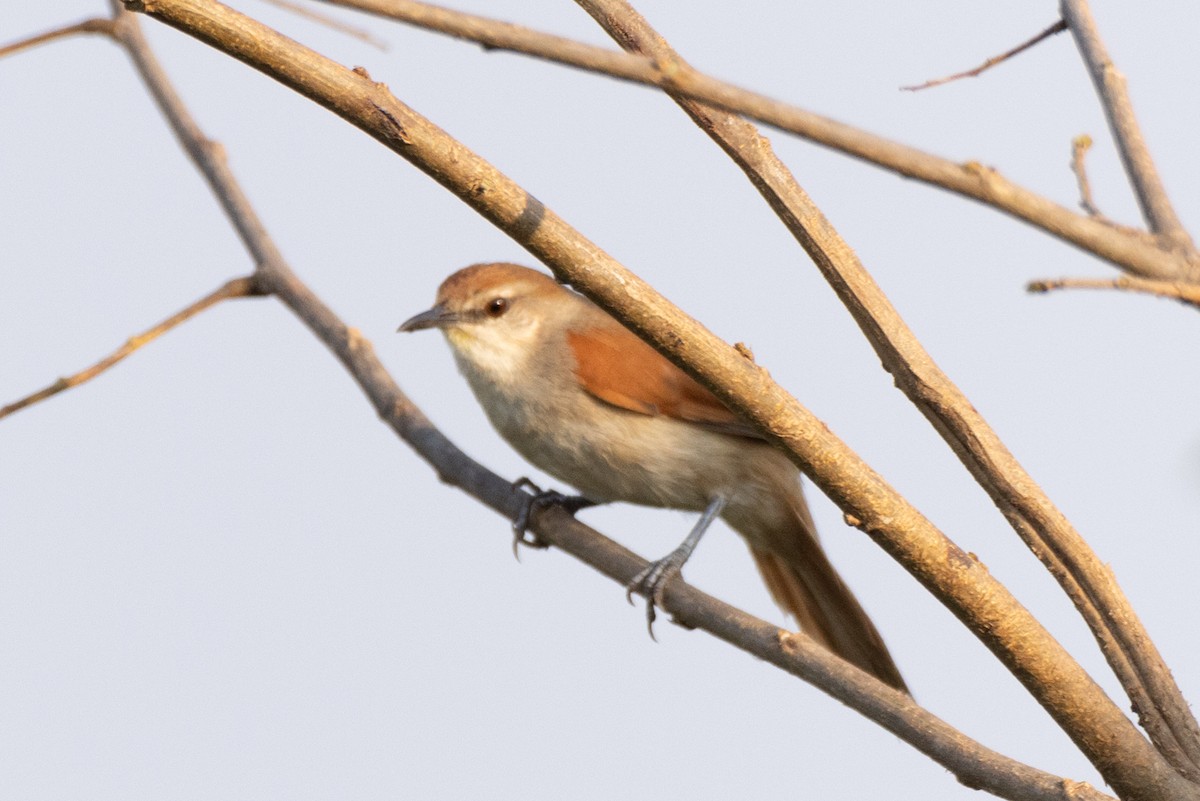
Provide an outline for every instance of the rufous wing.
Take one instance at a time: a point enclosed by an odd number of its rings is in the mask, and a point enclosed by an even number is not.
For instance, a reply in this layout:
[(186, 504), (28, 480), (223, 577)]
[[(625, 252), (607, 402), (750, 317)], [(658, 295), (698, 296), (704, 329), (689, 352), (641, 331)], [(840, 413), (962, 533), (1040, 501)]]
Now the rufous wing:
[(761, 438), (752, 427), (743, 422), (708, 390), (631, 332), (615, 323), (571, 331), (565, 335), (576, 362), (575, 374), (582, 388), (597, 399), (622, 409), (651, 416), (661, 415), (693, 423), (722, 433), (753, 438)]

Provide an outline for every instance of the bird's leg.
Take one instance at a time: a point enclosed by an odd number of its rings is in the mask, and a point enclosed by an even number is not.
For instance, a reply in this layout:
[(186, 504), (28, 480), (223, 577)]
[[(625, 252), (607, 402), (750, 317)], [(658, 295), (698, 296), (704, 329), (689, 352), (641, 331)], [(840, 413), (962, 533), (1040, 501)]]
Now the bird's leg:
[(532, 515), (539, 509), (554, 505), (560, 506), (572, 515), (581, 510), (600, 503), (582, 496), (568, 496), (554, 490), (543, 490), (525, 476), (513, 482), (513, 488), (520, 490), (529, 489), (532, 493), (523, 493), (522, 505), (512, 523), (514, 536), (512, 545), (514, 556), (519, 559), (519, 545), (540, 549), (547, 548), (548, 544), (541, 540), (534, 534), (527, 532)]
[(654, 640), (653, 623), (656, 618), (655, 607), (661, 605), (662, 597), (668, 582), (680, 573), (682, 568), (713, 521), (720, 513), (726, 505), (726, 498), (718, 495), (711, 500), (699, 519), (682, 543), (675, 549), (664, 557), (651, 563), (643, 570), (637, 574), (627, 586), (627, 599), (632, 605), (632, 596), (635, 592), (647, 598), (647, 622), (650, 635)]

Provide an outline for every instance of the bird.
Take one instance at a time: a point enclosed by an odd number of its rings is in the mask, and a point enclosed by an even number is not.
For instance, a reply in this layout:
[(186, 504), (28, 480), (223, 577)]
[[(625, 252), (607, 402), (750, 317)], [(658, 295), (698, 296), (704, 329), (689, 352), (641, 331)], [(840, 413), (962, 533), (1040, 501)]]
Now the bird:
[(800, 630), (841, 657), (898, 690), (909, 690), (874, 624), (839, 575), (820, 544), (795, 465), (704, 387), (584, 296), (536, 270), (512, 263), (481, 263), (454, 271), (438, 288), (435, 305), (403, 322), (398, 331), (441, 330), (460, 370), (494, 428), (524, 459), (582, 494), (567, 506), (571, 512), (596, 503), (621, 502), (702, 513), (682, 545), (644, 570), (628, 587), (647, 596), (649, 620), (665, 586), (681, 569), (710, 523), (718, 516), (743, 537), (773, 599), (798, 622)]

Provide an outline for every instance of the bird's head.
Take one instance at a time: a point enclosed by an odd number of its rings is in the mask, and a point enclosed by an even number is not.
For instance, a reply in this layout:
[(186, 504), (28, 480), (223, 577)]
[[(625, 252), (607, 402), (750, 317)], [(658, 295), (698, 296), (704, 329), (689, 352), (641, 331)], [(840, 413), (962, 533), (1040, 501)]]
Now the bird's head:
[(433, 307), (406, 320), (397, 330), (406, 332), (437, 328), (443, 332), (459, 359), (481, 371), (502, 379), (522, 370), (540, 345), (545, 331), (570, 312), (576, 296), (543, 273), (507, 262), (471, 265), (454, 273), (441, 284)]

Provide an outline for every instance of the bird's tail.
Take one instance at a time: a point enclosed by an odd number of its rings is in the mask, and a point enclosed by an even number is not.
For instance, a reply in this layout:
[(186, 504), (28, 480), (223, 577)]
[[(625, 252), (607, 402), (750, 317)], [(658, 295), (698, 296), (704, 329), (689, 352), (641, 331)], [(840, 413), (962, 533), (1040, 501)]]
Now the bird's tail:
[[(748, 536), (750, 550), (770, 592), (777, 604), (794, 617), (802, 630), (840, 656), (888, 684), (907, 693), (908, 689), (877, 629), (827, 557), (817, 538), (812, 520), (802, 495), (797, 491), (791, 499), (791, 513), (785, 531), (778, 531), (778, 521), (769, 537)], [(773, 547), (764, 547), (769, 542)]]
[(768, 588), (777, 604), (796, 618), (801, 630), (843, 658), (897, 689), (908, 692), (908, 688), (874, 625), (826, 558), (820, 566), (808, 565), (799, 570), (771, 552), (751, 546), (751, 551)]

